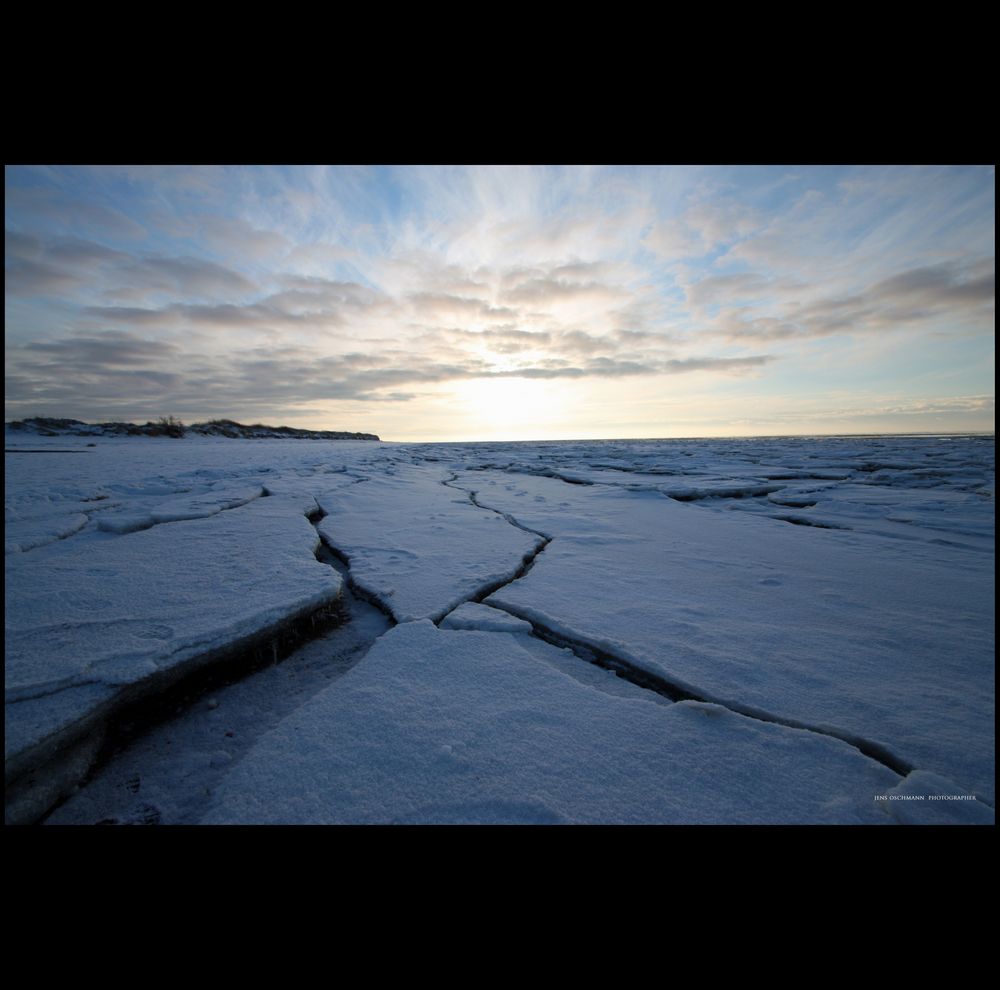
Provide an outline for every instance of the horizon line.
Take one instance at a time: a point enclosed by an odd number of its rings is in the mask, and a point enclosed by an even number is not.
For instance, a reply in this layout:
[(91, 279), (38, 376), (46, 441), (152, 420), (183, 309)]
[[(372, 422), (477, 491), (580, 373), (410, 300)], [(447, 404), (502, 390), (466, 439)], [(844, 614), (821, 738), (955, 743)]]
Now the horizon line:
[[(647, 442), (758, 440), (767, 439), (835, 439), (949, 437), (995, 437), (995, 429), (989, 430), (969, 430), (842, 432), (820, 433), (816, 432), (743, 434), (628, 437), (515, 438), (495, 439), (474, 438), (456, 439), (389, 439), (373, 433), (381, 443), (418, 444), (520, 443)], [(193, 426), (225, 421), (241, 426), (247, 425), (269, 429), (288, 429), (283, 426), (269, 426), (262, 423), (244, 424), (224, 418), (191, 424)], [(5, 432), (13, 422), (22, 422), (37, 419), (61, 419), (72, 420), (73, 417), (27, 416), (22, 419), (4, 420)], [(305, 432), (345, 432), (362, 433), (367, 431), (339, 429), (294, 427)], [(76, 420), (85, 426), (97, 426), (102, 424)], [(125, 421), (102, 421), (106, 423)]]
[(957, 431), (897, 431), (862, 433), (858, 432), (826, 433), (737, 434), (729, 435), (696, 436), (603, 437), (546, 438), (431, 440), (397, 440), (381, 438), (382, 443), (431, 443), (452, 444), (475, 443), (569, 443), (592, 442), (637, 442), (776, 439), (872, 438), (885, 437), (995, 437), (995, 431), (961, 430)]

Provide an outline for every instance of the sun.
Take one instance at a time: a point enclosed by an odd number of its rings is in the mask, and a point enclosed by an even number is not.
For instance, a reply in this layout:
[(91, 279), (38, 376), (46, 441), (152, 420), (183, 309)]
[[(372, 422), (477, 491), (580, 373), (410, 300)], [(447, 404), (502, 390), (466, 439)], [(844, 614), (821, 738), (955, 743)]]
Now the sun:
[(561, 418), (565, 411), (566, 399), (561, 383), (545, 380), (510, 377), (475, 378), (456, 384), (452, 389), (457, 414), (461, 416), (469, 434), (490, 439), (533, 439), (548, 436), (553, 423)]

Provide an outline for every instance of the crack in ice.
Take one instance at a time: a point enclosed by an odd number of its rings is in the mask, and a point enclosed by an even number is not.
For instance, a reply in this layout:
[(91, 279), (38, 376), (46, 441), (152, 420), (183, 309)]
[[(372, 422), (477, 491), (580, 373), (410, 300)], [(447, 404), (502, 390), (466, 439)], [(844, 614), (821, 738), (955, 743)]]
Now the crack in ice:
[[(838, 739), (859, 750), (862, 754), (904, 777), (916, 768), (885, 745), (835, 727), (814, 725), (800, 720), (777, 716), (763, 709), (716, 697), (664, 676), (641, 668), (631, 661), (609, 652), (582, 637), (568, 637), (549, 628), (527, 613), (512, 606), (499, 603), (488, 603), (492, 606), (531, 624), (534, 636), (552, 645), (569, 650), (584, 661), (609, 670), (638, 687), (655, 692), (674, 702), (691, 701), (718, 705), (734, 713), (760, 721), (811, 732)], [(502, 588), (526, 575), (539, 555), (551, 543), (553, 538), (523, 525), (510, 514), (482, 504), (476, 498), (477, 492), (454, 485), (457, 474), (441, 483), (466, 493), (472, 505), (495, 512), (511, 525), (542, 538), (545, 542), (528, 557), (517, 575), (472, 600), (479, 603)]]
[[(479, 604), (492, 594), (526, 575), (534, 565), (537, 558), (553, 540), (550, 536), (521, 524), (512, 515), (482, 504), (476, 498), (477, 492), (459, 487), (453, 484), (459, 475), (453, 474), (451, 478), (441, 481), (442, 485), (467, 494), (470, 504), (482, 510), (493, 512), (504, 519), (508, 524), (522, 531), (538, 537), (542, 542), (523, 556), (521, 564), (511, 576), (492, 581), (478, 589), (465, 601)], [(445, 617), (466, 602), (460, 602), (434, 623), (439, 626)]]
[(835, 738), (856, 748), (864, 755), (878, 762), (903, 777), (917, 768), (883, 744), (834, 727), (814, 725), (800, 720), (778, 716), (765, 710), (702, 692), (657, 673), (653, 673), (638, 666), (631, 661), (611, 653), (583, 637), (568, 637), (549, 628), (527, 612), (507, 604), (493, 602), (489, 605), (530, 623), (535, 637), (561, 648), (567, 648), (584, 661), (612, 671), (618, 676), (642, 688), (653, 691), (673, 701), (693, 701), (717, 705), (735, 713), (755, 720), (807, 731)]
[[(374, 592), (358, 584), (351, 571), (351, 564), (349, 556), (330, 541), (329, 537), (319, 532), (318, 525), (329, 514), (318, 505), (317, 508), (307, 515), (307, 519), (316, 528), (320, 543), (315, 555), (317, 560), (333, 567), (332, 561), (324, 558), (324, 552), (344, 566), (344, 570), (339, 572), (344, 580), (345, 587), (357, 598), (373, 606), (385, 615), (391, 627), (398, 623), (388, 605)], [(358, 481), (370, 480), (364, 478)]]

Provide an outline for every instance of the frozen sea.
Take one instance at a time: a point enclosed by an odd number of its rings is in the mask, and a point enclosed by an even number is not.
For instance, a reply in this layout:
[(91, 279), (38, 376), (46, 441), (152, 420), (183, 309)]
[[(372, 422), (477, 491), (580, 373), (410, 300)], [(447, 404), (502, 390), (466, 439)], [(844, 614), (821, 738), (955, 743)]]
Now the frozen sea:
[(7, 432), (5, 463), (5, 757), (8, 821), (60, 824), (974, 824), (994, 821), (994, 438), (973, 436), (415, 444), (350, 441), (47, 437)]

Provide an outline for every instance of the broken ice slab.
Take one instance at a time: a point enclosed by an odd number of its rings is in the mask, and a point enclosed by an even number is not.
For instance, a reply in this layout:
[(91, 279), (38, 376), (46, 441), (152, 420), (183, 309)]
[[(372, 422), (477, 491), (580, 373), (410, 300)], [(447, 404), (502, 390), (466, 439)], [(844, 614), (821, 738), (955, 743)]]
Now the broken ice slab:
[(541, 538), (510, 526), (499, 514), (473, 506), (466, 495), (441, 483), (449, 477), (440, 471), (398, 466), (392, 473), (334, 491), (317, 493), (317, 500), (327, 515), (317, 526), (325, 541), (349, 560), (352, 580), (387, 609), (399, 623), (427, 617), (436, 621), (460, 604), (511, 580), (543, 542)]
[(159, 523), (205, 518), (226, 510), (241, 506), (263, 495), (263, 489), (259, 486), (238, 488), (225, 488), (189, 496), (179, 499), (172, 499), (159, 503), (151, 512), (154, 522)]
[(473, 630), (496, 632), (506, 632), (531, 634), (532, 628), (530, 624), (513, 616), (508, 613), (483, 604), (467, 602), (448, 614), (440, 623), (441, 628)]
[(522, 523), (554, 537), (527, 575), (485, 599), (568, 640), (590, 645), (704, 698), (806, 724), (880, 745), (911, 766), (938, 772), (993, 800), (993, 569), (991, 556), (946, 545), (900, 541), (875, 534), (796, 527), (746, 513), (715, 513), (648, 493), (570, 486), (548, 479), (478, 471), (461, 476), (455, 484), (476, 488), (479, 503), (513, 514)]
[(6, 771), (8, 783), (67, 751), (76, 741), (99, 731), (117, 708), (239, 648), (245, 648), (334, 602), (341, 595), (341, 576), (314, 558), (320, 540), (294, 499), (272, 497), (206, 518), (88, 543), (68, 541), (46, 548), (46, 553), (7, 557), (6, 702)]
[(840, 740), (749, 719), (716, 706), (685, 703), (662, 706), (608, 695), (576, 681), (523, 648), (524, 637), (477, 631), (447, 631), (422, 620), (395, 627), (375, 643), (365, 660), (266, 734), (220, 784), (205, 823), (366, 823), (841, 823), (890, 824), (873, 798), (898, 784), (899, 776)]
[(5, 522), (4, 545), (6, 554), (25, 552), (70, 537), (85, 527), (88, 522), (88, 516), (78, 512), (73, 513), (49, 514), (33, 517), (7, 518)]
[(221, 488), (177, 498), (157, 499), (135, 499), (124, 508), (102, 514), (97, 521), (99, 531), (122, 535), (149, 528), (154, 525), (205, 518), (246, 504), (264, 495), (264, 489), (259, 486), (234, 488)]

